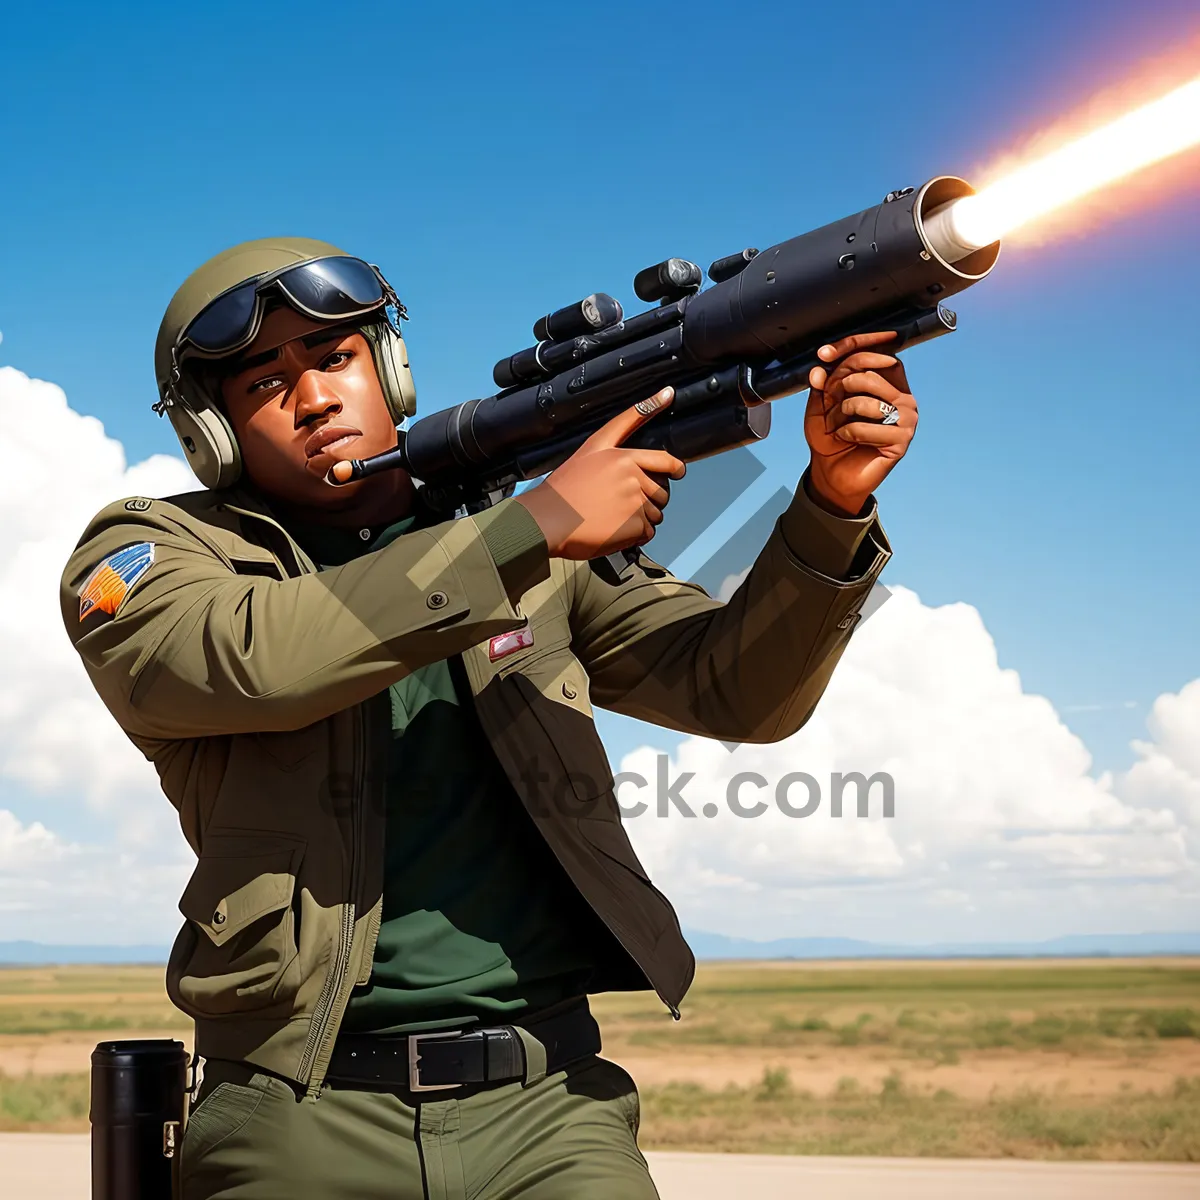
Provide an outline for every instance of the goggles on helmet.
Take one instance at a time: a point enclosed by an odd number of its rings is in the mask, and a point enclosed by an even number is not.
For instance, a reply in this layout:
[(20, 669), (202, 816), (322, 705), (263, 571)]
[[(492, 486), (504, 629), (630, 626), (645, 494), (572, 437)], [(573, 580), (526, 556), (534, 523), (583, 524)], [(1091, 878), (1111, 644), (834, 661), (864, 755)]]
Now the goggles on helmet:
[(400, 318), (407, 318), (406, 308), (376, 267), (358, 258), (338, 255), (319, 258), (295, 264), (254, 277), (223, 292), (207, 304), (180, 333), (172, 350), (173, 368), (169, 396), (153, 406), (160, 414), (177, 399), (181, 360), (189, 357), (216, 358), (231, 355), (251, 344), (259, 331), (271, 292), (276, 290), (293, 309), (312, 318), (332, 322), (352, 319), (377, 310), (384, 310), (393, 329), (398, 333)]
[(266, 306), (265, 297), (275, 288), (295, 310), (314, 319), (332, 321), (349, 319), (392, 305), (400, 316), (408, 315), (376, 267), (351, 256), (329, 256), (287, 266), (241, 283), (216, 297), (184, 328), (175, 344), (176, 361), (185, 356), (218, 357), (233, 354), (250, 344), (258, 334)]

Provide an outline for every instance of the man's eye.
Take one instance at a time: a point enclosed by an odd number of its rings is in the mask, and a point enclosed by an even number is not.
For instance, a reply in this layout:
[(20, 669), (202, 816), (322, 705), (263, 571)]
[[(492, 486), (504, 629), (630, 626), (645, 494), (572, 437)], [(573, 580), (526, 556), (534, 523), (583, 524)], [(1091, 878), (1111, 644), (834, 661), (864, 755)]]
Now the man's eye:
[(282, 385), (283, 381), (281, 377), (277, 376), (263, 378), (255, 382), (247, 389), (251, 393), (268, 391)]
[(345, 350), (340, 350), (332, 353), (325, 359), (322, 365), (324, 369), (343, 365), (353, 357), (353, 352)]

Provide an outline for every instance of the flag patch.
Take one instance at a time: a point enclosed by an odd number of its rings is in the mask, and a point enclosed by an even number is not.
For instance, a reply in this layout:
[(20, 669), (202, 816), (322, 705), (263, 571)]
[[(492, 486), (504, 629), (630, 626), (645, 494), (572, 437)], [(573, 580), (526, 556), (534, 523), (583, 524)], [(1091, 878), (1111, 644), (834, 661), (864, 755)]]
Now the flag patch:
[(494, 662), (503, 657), (532, 645), (534, 640), (532, 629), (527, 621), (525, 626), (513, 631), (497, 635), (489, 640), (488, 647), (489, 659)]
[(92, 613), (101, 612), (114, 616), (128, 593), (154, 562), (154, 543), (142, 542), (123, 548), (104, 559), (89, 576), (79, 591), (80, 603), (79, 618), (81, 622)]

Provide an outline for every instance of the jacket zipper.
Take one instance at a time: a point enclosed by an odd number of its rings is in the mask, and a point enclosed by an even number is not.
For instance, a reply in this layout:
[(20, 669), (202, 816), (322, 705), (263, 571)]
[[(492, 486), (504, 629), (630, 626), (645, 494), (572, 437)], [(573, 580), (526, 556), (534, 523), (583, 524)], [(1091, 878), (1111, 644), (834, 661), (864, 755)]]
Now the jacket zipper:
[[(316, 1095), (323, 1080), (309, 1078), (315, 1062), (327, 1039), (344, 981), (353, 943), (360, 858), (359, 854), (361, 799), (365, 750), (363, 704), (355, 708), (354, 764), (351, 795), (351, 839), (349, 897), (342, 907), (338, 937), (331, 962), (311, 1018), (308, 1035), (298, 1071), (298, 1078), (306, 1083), (308, 1095)], [(307, 555), (299, 553), (290, 534), (273, 517), (236, 504), (228, 504), (228, 510), (263, 521), (282, 532), (298, 564), (304, 571)]]
[(364, 756), (364, 728), (363, 705), (355, 708), (354, 769), (352, 773), (351, 812), (351, 848), (349, 898), (343, 904), (338, 940), (310, 1025), (308, 1037), (298, 1076), (306, 1082), (308, 1095), (316, 1096), (324, 1077), (310, 1078), (316, 1059), (324, 1049), (331, 1030), (337, 1024), (333, 1019), (345, 978), (353, 943), (358, 879), (362, 774)]

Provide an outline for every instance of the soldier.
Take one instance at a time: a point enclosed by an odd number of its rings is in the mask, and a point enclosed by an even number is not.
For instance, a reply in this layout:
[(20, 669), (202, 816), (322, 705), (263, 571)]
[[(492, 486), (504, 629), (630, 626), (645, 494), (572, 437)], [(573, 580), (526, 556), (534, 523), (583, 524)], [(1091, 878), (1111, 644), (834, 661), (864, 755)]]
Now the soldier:
[(625, 1070), (603, 1058), (588, 993), (652, 988), (676, 1017), (695, 965), (668, 900), (653, 886), (622, 828), (592, 704), (702, 736), (762, 742), (787, 738), (811, 715), (889, 552), (871, 493), (908, 447), (917, 409), (897, 360), (868, 348), (886, 335), (824, 348), (805, 422), (812, 464), (745, 580), (725, 604), (643, 556), (618, 582), (591, 569), (587, 560), (650, 540), (683, 464), (666, 453), (623, 448), (621, 441), (672, 399), (669, 390), (615, 417), (541, 484), (469, 518), (437, 511), (401, 470), (338, 487), (326, 481), (334, 462), (391, 449), (415, 399), (395, 294), (377, 269), (317, 240), (272, 238), (236, 246), (203, 265), (182, 285), (166, 312), (155, 349), (160, 401), (204, 490), (160, 500), (137, 497), (112, 503), (93, 519), (62, 575), (63, 620), (101, 699), (156, 770), (198, 861), (179, 905), (185, 921), (166, 967), (169, 997), (192, 1018), (205, 1075), (182, 1142), (182, 1190), (186, 1200), (506, 1198), (569, 1200), (657, 1195), (637, 1146), (638, 1092)]

